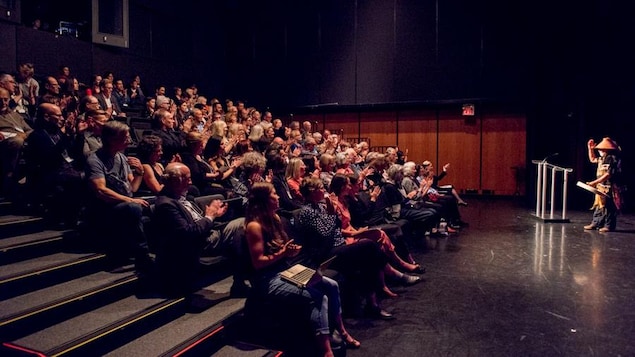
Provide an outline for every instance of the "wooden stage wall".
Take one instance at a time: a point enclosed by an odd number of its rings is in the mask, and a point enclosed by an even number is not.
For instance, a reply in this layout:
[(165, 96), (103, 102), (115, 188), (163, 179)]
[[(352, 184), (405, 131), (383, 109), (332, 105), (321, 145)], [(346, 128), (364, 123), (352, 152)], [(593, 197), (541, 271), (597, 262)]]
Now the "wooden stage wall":
[(342, 133), (344, 139), (351, 139), (369, 138), (371, 147), (398, 146), (400, 150), (408, 150), (408, 159), (417, 163), (430, 159), (439, 172), (444, 163), (451, 163), (447, 178), (441, 183), (452, 184), (461, 192), (495, 195), (525, 195), (526, 151), (526, 114), (511, 110), (480, 107), (480, 113), (473, 117), (462, 116), (460, 108), (445, 108), (343, 112), (295, 114), (294, 120), (302, 121), (309, 120), (320, 130), (328, 129), (335, 133)]

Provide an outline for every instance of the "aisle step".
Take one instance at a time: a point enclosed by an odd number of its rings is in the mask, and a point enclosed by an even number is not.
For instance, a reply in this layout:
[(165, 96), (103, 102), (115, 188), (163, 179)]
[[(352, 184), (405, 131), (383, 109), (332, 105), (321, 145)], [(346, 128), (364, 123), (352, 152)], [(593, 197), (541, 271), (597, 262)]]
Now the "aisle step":
[(130, 296), (88, 312), (15, 340), (4, 342), (3, 346), (12, 351), (25, 350), (37, 355), (48, 356), (77, 355), (75, 356), (101, 355), (123, 343), (133, 340), (161, 325), (164, 321), (173, 319), (173, 314), (181, 314), (185, 298), (171, 299), (165, 299), (157, 297), (139, 298), (135, 296)]
[(0, 267), (0, 299), (5, 299), (59, 283), (80, 276), (90, 274), (103, 268), (106, 256), (99, 253), (57, 253), (49, 255), (5, 265)]
[(1, 265), (42, 255), (61, 249), (65, 238), (78, 233), (71, 230), (46, 230), (44, 231), (16, 236), (0, 240), (0, 265)]
[[(213, 350), (215, 344), (222, 343), (222, 332), (226, 323), (237, 313), (243, 310), (245, 298), (230, 298), (229, 292), (233, 279), (229, 277), (208, 286), (196, 293), (188, 309), (185, 314), (112, 351), (106, 355), (111, 357), (122, 356), (170, 356), (183, 355), (196, 356), (201, 350), (206, 351)], [(222, 346), (216, 346), (217, 350)]]
[(45, 225), (45, 221), (42, 217), (27, 215), (16, 215), (10, 214), (0, 216), (0, 239), (20, 235), (42, 231)]
[(14, 339), (29, 334), (46, 327), (95, 308), (99, 304), (103, 305), (132, 294), (139, 277), (133, 272), (118, 274), (106, 272), (97, 272), (97, 273), (81, 277), (70, 281), (5, 300), (0, 301), (0, 335), (3, 340)]

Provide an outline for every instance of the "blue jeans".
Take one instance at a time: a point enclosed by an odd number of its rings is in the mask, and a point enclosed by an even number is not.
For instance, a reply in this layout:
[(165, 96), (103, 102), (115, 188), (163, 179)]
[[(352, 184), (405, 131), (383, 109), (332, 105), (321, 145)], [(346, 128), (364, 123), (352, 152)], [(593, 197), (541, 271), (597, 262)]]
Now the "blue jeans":
[[(276, 298), (291, 299), (300, 298), (302, 301), (310, 306), (310, 317), (311, 323), (316, 334), (330, 334), (329, 318), (333, 319), (341, 313), (341, 305), (339, 287), (337, 282), (327, 277), (324, 277), (316, 282), (305, 288), (300, 288), (281, 279), (278, 273), (268, 281), (268, 285), (266, 280), (260, 280), (256, 289), (260, 290), (260, 293), (265, 293)], [(267, 291), (262, 291), (267, 288)]]

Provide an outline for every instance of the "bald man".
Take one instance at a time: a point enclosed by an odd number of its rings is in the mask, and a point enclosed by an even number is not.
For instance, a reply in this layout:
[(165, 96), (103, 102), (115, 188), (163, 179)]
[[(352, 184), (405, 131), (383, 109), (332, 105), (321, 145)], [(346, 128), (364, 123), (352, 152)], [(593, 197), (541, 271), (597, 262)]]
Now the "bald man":
[[(235, 239), (244, 222), (243, 218), (236, 219), (226, 224), (218, 222), (219, 217), (223, 216), (227, 210), (227, 205), (219, 199), (214, 199), (202, 210), (196, 203), (187, 199), (186, 195), (189, 187), (192, 183), (190, 169), (184, 164), (175, 162), (167, 165), (164, 174), (165, 185), (163, 190), (157, 198), (153, 218), (153, 223), (158, 234), (156, 262), (158, 267), (159, 280), (167, 294), (177, 296), (186, 296), (197, 290), (195, 285), (199, 264), (199, 258), (204, 253), (213, 253), (230, 256), (235, 255), (237, 241)], [(244, 280), (235, 276), (232, 288), (234, 292), (244, 287)]]
[[(56, 223), (72, 226), (76, 223), (83, 194), (81, 188), (85, 186), (83, 182), (83, 173), (75, 167), (75, 161), (71, 156), (72, 136), (64, 132), (65, 119), (59, 106), (49, 103), (41, 103), (38, 108), (35, 124), (35, 131), (28, 137), (25, 152), (26, 163), (28, 168), (27, 181), (29, 194), (31, 203), (45, 204), (50, 206), (47, 211), (54, 217), (49, 217)], [(53, 199), (45, 199), (48, 197), (53, 197)]]

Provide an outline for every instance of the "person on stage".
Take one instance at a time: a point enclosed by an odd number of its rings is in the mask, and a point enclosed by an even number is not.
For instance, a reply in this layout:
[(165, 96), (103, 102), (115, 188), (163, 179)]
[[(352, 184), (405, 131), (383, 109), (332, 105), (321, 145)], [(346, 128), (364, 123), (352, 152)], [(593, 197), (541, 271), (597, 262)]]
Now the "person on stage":
[[(594, 210), (593, 217), (591, 224), (584, 226), (584, 230), (592, 230), (597, 229), (601, 232), (607, 232), (614, 231), (616, 227), (616, 220), (617, 214), (622, 205), (622, 200), (620, 180), (621, 172), (621, 163), (619, 155), (621, 150), (617, 143), (608, 137), (605, 137), (597, 146), (592, 138), (587, 143), (589, 159), (591, 163), (597, 163), (596, 179), (586, 183), (604, 193), (607, 195), (596, 194), (594, 203), (592, 209)], [(594, 150), (598, 151), (601, 156), (597, 157)]]

